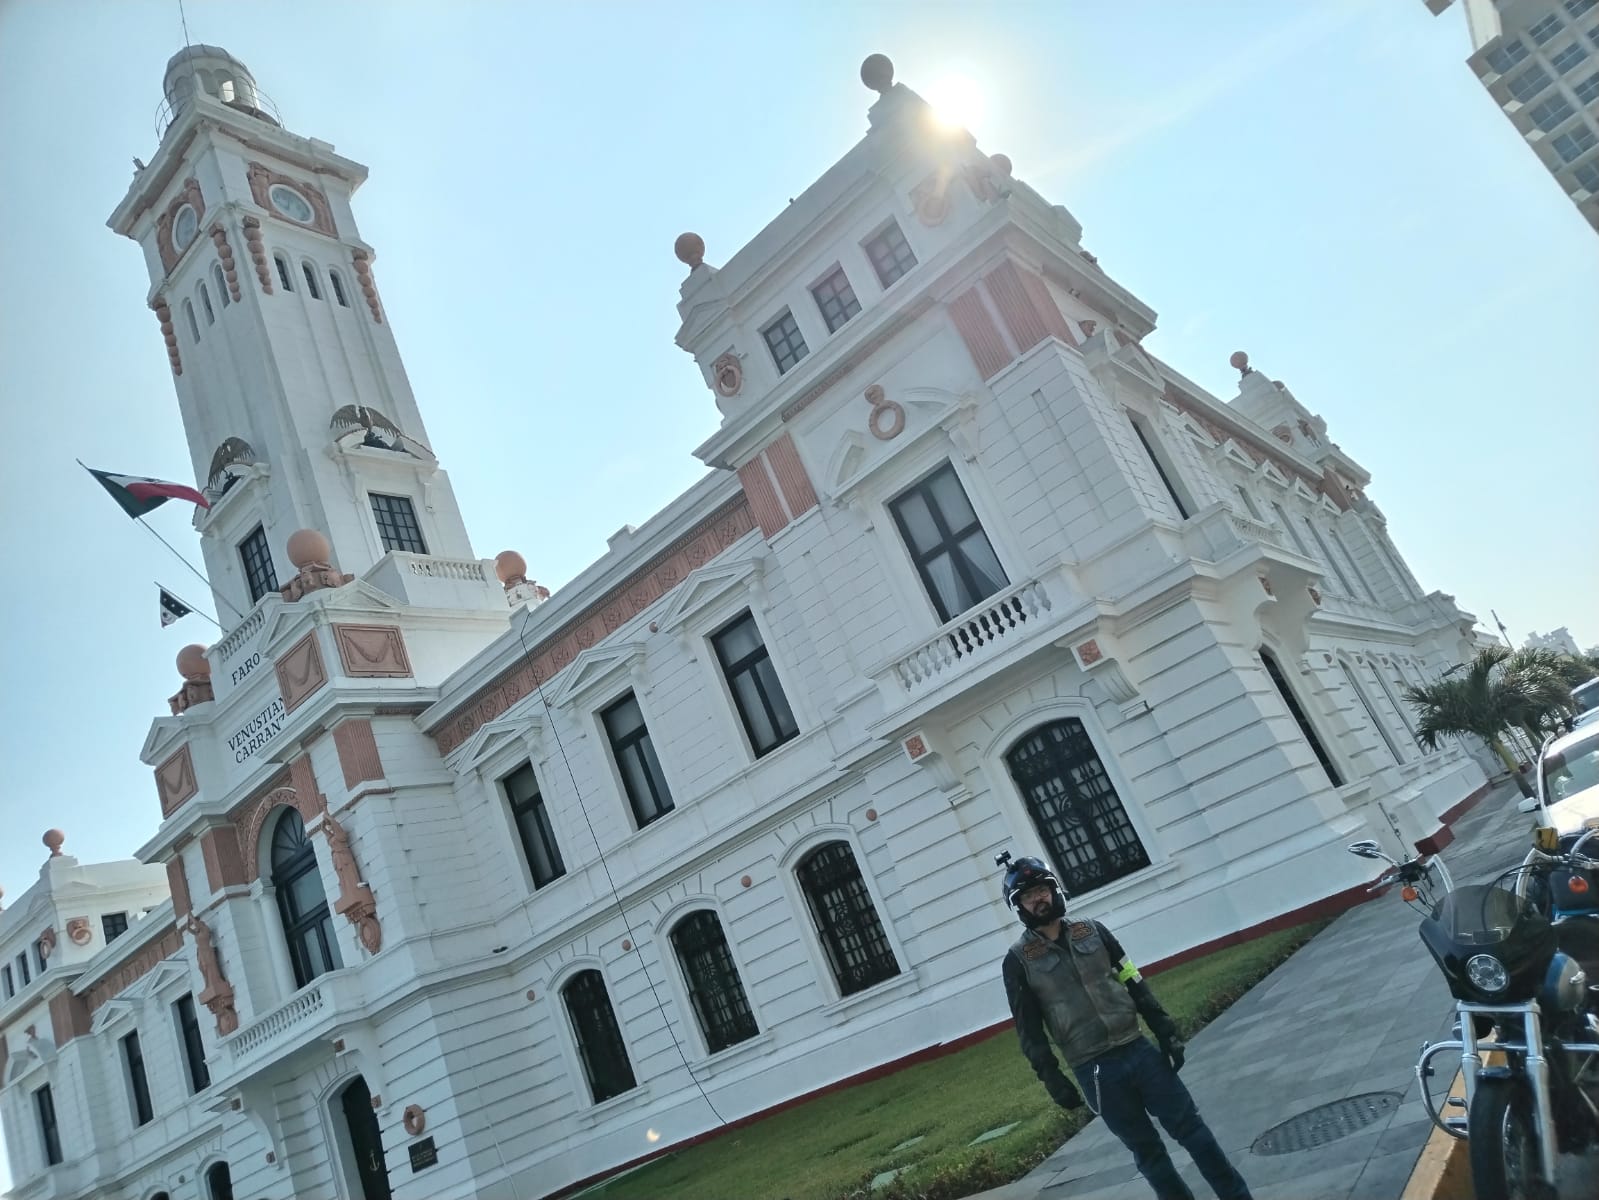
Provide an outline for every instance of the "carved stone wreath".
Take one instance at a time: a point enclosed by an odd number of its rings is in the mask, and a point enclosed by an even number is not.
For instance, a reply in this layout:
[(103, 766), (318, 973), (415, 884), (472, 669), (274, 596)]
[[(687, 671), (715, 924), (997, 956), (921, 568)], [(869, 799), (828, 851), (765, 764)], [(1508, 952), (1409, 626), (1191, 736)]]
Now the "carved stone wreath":
[(728, 351), (716, 359), (712, 367), (713, 388), (722, 398), (731, 398), (741, 390), (743, 377), (741, 363), (737, 355)]

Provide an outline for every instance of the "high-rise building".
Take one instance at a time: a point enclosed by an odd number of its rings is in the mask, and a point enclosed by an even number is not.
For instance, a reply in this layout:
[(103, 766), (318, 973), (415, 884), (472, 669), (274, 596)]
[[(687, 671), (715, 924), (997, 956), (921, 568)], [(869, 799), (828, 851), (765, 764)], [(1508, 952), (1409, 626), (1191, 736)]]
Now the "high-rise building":
[[(1467, 62), (1489, 93), (1590, 224), (1599, 231), (1599, 0), (1462, 0), (1473, 50)], [(1451, 7), (1455, 0), (1425, 0), (1435, 15)]]

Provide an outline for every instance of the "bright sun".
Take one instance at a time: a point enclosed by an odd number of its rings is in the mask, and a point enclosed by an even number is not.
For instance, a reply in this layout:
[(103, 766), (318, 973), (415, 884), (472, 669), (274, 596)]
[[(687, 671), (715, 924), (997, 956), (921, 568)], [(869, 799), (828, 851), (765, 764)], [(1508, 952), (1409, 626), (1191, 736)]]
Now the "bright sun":
[(983, 95), (975, 81), (966, 75), (952, 74), (940, 78), (928, 91), (927, 98), (939, 123), (948, 128), (964, 127), (969, 130), (980, 123), (984, 112)]

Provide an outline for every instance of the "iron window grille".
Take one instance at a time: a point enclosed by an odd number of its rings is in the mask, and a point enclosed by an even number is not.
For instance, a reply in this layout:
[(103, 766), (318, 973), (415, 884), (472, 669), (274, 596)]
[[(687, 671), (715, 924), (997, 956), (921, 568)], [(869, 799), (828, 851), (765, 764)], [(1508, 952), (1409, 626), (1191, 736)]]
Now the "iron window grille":
[(369, 498), (384, 551), (396, 550), (420, 554), (427, 554), (426, 544), (417, 520), (412, 500), (406, 496), (371, 493)]
[(1063, 718), (1032, 730), (1006, 754), (1006, 766), (1043, 841), (1050, 860), (1061, 870), (1061, 881), (1069, 895), (1078, 895), (1150, 866), (1149, 857), (1081, 719)]
[(796, 876), (812, 916), (826, 958), (842, 997), (854, 994), (900, 974), (900, 968), (850, 846), (843, 842), (830, 842), (813, 851), (796, 867)]
[(712, 643), (754, 754), (758, 758), (797, 736), (798, 727), (754, 617), (747, 611), (712, 637)]
[(808, 348), (791, 312), (785, 309), (773, 322), (763, 328), (761, 332), (780, 374), (784, 374), (808, 354)]
[(841, 266), (835, 269), (811, 290), (829, 332), (835, 332), (861, 311), (861, 306)]
[(633, 1089), (636, 1081), (613, 1009), (600, 972), (591, 969), (580, 972), (562, 988), (562, 995), (574, 1033), (584, 1072), (593, 1100), (597, 1104)]
[(690, 1001), (710, 1054), (758, 1035), (758, 1030), (720, 922), (715, 913), (709, 910), (700, 910), (688, 915), (673, 928), (670, 937), (687, 985)]
[(556, 841), (546, 805), (541, 794), (533, 766), (529, 761), (504, 779), (503, 784), (520, 840), (524, 857), (530, 871), (535, 888), (542, 887), (565, 875), (565, 868)]
[(173, 1006), (184, 1051), (185, 1066), (191, 1093), (197, 1093), (206, 1089), (210, 1084), (209, 1070), (206, 1062), (202, 1037), (192, 994), (185, 994)]
[(239, 551), (252, 604), (259, 601), (264, 595), (280, 590), (266, 536), (263, 527), (259, 525), (239, 544)]
[(51, 1087), (46, 1083), (34, 1092), (36, 1112), (39, 1120), (42, 1144), (47, 1165), (58, 1165), (63, 1161), (56, 1115)]
[(630, 692), (603, 711), (601, 716), (624, 787), (638, 827), (642, 828), (672, 810), (674, 806), (668, 786), (636, 696)]
[(146, 1072), (138, 1032), (134, 1031), (120, 1039), (124, 1060), (128, 1073), (136, 1126), (143, 1126), (153, 1120), (153, 1111)]
[(104, 913), (101, 918), (103, 934), (107, 943), (111, 943), (127, 931), (129, 925), (127, 912)]
[(864, 247), (882, 287), (886, 289), (917, 265), (917, 260), (897, 222), (892, 221), (866, 243)]
[(1259, 652), (1260, 661), (1332, 785), (1336, 787), (1343, 787), (1343, 780), (1321, 740), (1298, 701), (1274, 655), (1263, 648)]
[(946, 463), (890, 502), (889, 508), (942, 624), (946, 623), (1005, 588), (1010, 583), (952, 465)]
[(272, 878), (297, 987), (302, 987), (318, 976), (342, 965), (315, 853), (298, 812), (288, 808), (279, 818), (274, 830), (270, 855)]

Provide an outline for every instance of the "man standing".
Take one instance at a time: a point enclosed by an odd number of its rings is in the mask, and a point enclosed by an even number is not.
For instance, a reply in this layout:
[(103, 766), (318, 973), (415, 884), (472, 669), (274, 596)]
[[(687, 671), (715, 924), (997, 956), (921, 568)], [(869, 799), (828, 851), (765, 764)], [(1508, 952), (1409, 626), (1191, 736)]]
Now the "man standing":
[[(1185, 1056), (1176, 1026), (1109, 930), (1097, 922), (1065, 920), (1065, 897), (1056, 878), (1041, 860), (1027, 856), (1012, 863), (1007, 851), (996, 860), (1006, 868), (1004, 896), (1027, 929), (1003, 959), (1003, 979), (1024, 1054), (1055, 1102), (1067, 1109), (1079, 1107), (1085, 1094), (1091, 1108), (1133, 1153), (1136, 1166), (1160, 1200), (1194, 1200), (1150, 1119), (1154, 1117), (1189, 1153), (1219, 1200), (1252, 1200), (1247, 1184), (1219, 1146), (1176, 1073)], [(1058, 1066), (1048, 1040), (1052, 1039), (1078, 1079), (1081, 1096)], [(1141, 1014), (1159, 1041), (1159, 1052), (1144, 1038), (1138, 1025)]]

